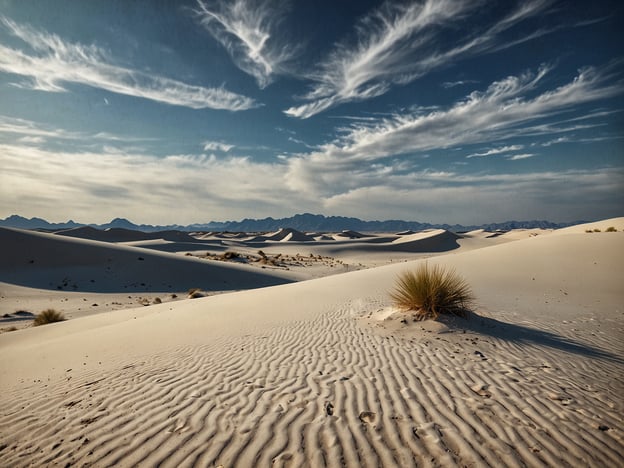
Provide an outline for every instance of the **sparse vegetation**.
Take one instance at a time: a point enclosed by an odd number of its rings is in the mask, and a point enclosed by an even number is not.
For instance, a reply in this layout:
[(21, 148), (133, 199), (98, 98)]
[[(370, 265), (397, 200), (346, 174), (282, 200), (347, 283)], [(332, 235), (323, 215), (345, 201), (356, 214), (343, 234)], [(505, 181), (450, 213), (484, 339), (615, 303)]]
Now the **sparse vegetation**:
[(602, 231), (598, 228), (595, 228), (593, 232), (598, 233)]
[(59, 312), (54, 309), (48, 309), (43, 311), (36, 315), (33, 322), (33, 326), (38, 326), (56, 322), (64, 321), (65, 319), (64, 315), (60, 312)]
[(188, 290), (188, 298), (191, 299), (200, 298), (205, 296), (199, 288), (193, 288)]
[(221, 257), (226, 260), (235, 259), (240, 257), (240, 256), (237, 252), (231, 251), (226, 251)]
[(615, 227), (611, 226), (607, 228), (605, 232), (617, 232), (617, 229)]
[(467, 318), (469, 307), (472, 301), (473, 297), (470, 287), (454, 270), (448, 270), (436, 265), (431, 267), (425, 262), (415, 271), (408, 271), (399, 276), (396, 287), (390, 295), (396, 306), (407, 311), (414, 311), (416, 319), (421, 320), (430, 318), (435, 319), (441, 314), (451, 314)]

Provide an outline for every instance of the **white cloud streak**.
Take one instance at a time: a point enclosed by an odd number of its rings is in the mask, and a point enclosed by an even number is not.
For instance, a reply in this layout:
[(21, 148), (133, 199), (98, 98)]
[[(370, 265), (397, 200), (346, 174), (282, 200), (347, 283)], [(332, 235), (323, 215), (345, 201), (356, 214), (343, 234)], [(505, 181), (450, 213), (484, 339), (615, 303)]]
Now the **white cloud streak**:
[(475, 84), (480, 82), (477, 80), (458, 80), (460, 81), (448, 82), (443, 82), (441, 86), (446, 89), (448, 89), (459, 86), (463, 86), (469, 84)]
[(0, 115), (0, 143), (18, 141), (25, 144), (36, 145), (46, 144), (52, 142), (61, 142), (65, 145), (69, 144), (73, 146), (86, 146), (96, 144), (110, 143), (114, 144), (141, 143), (156, 141), (154, 138), (147, 138), (115, 135), (107, 132), (88, 133), (82, 132), (69, 131), (29, 120)]
[(450, 28), (458, 28), (468, 16), (482, 12), (487, 7), (486, 2), (478, 0), (424, 0), (403, 5), (384, 4), (382, 8), (374, 11), (357, 26), (357, 40), (355, 45), (340, 44), (319, 67), (318, 71), (310, 73), (306, 77), (316, 82), (309, 93), (302, 97), (307, 103), (287, 109), (285, 113), (291, 117), (307, 118), (344, 102), (365, 100), (386, 93), (392, 85), (408, 83), (440, 67), (469, 56), (486, 53), (500, 48), (500, 36), (517, 24), (544, 11), (552, 0), (531, 0), (523, 2), (506, 16), (484, 29), (467, 31), (465, 37), (446, 45), (441, 41)]
[(80, 137), (80, 134), (75, 132), (69, 132), (65, 130), (49, 127), (44, 127), (37, 123), (30, 120), (10, 117), (8, 116), (0, 115), (0, 134), (19, 135), (24, 135), (29, 138), (37, 138), (44, 139), (48, 138), (63, 139), (75, 139)]
[(216, 141), (204, 141), (203, 144), (204, 151), (210, 151), (229, 152), (235, 146), (233, 145), (222, 142)]
[(530, 158), (536, 156), (536, 154), (532, 153), (521, 153), (523, 154), (518, 154), (512, 155), (507, 158), (508, 160), (513, 161), (525, 159)]
[(68, 43), (56, 35), (37, 31), (29, 27), (20, 25), (5, 17), (0, 17), (0, 25), (27, 44), (31, 50), (25, 51), (12, 48), (4, 45), (0, 45), (0, 71), (27, 77), (33, 81), (18, 84), (21, 87), (50, 92), (65, 92), (64, 83), (75, 83), (89, 86), (120, 94), (147, 99), (161, 103), (198, 109), (208, 108), (235, 111), (246, 110), (260, 105), (251, 98), (228, 91), (223, 88), (210, 88), (188, 84), (169, 78), (157, 76), (115, 64), (105, 51), (95, 45), (85, 45)]
[(505, 146), (489, 150), (482, 153), (473, 153), (465, 157), (468, 158), (479, 157), (485, 157), (493, 155), (501, 154), (519, 150), (523, 149), (523, 145), (508, 145), (510, 146)]
[(197, 0), (198, 8), (197, 13), (199, 21), (214, 38), (225, 47), (237, 67), (255, 78), (260, 88), (264, 88), (272, 82), (274, 75), (284, 72), (284, 64), (291, 60), (298, 50), (290, 44), (280, 44), (275, 41), (275, 36), (283, 16), (285, 1), (233, 0), (223, 0), (209, 1)]

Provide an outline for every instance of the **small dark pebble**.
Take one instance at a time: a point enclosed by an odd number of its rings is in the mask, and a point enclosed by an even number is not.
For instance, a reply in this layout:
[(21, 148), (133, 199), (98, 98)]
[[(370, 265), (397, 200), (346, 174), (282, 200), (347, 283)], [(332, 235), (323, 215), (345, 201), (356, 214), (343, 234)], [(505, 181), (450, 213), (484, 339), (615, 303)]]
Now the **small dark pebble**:
[(601, 425), (597, 428), (601, 431), (608, 431), (610, 428), (608, 426), (604, 425)]
[(331, 402), (327, 402), (325, 406), (325, 408), (327, 415), (332, 416), (334, 413), (334, 407), (332, 403)]

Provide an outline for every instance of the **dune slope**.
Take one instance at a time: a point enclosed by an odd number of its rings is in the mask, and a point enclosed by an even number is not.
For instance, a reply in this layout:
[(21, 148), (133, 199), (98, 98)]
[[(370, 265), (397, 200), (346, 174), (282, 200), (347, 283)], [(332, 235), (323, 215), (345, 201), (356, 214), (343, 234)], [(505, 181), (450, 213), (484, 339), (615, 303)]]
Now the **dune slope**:
[(157, 251), (90, 240), (5, 228), (0, 228), (0, 282), (44, 289), (97, 292), (154, 291), (180, 291), (195, 287), (215, 291), (255, 288), (291, 282), (278, 272), (268, 272), (246, 268), (239, 265), (209, 262)]

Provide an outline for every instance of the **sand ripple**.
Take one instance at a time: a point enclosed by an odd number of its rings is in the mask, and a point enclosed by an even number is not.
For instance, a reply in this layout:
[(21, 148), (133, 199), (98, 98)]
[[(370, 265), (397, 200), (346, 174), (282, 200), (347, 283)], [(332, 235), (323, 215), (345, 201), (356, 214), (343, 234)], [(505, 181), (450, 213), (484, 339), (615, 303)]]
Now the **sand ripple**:
[(343, 308), (327, 311), (312, 320), (287, 322), (267, 334), (260, 330), (247, 336), (211, 339), (204, 344), (170, 349), (142, 361), (119, 362), (115, 372), (102, 374), (88, 368), (67, 370), (68, 383), (62, 388), (37, 381), (3, 397), (0, 418), (0, 465), (7, 466), (79, 465), (84, 466), (373, 466), (619, 466), (624, 452), (621, 397), (624, 392), (622, 361), (601, 357), (572, 355), (570, 351), (472, 333), (422, 333), (411, 336), (384, 336), (354, 317), (354, 306), (346, 303)]

